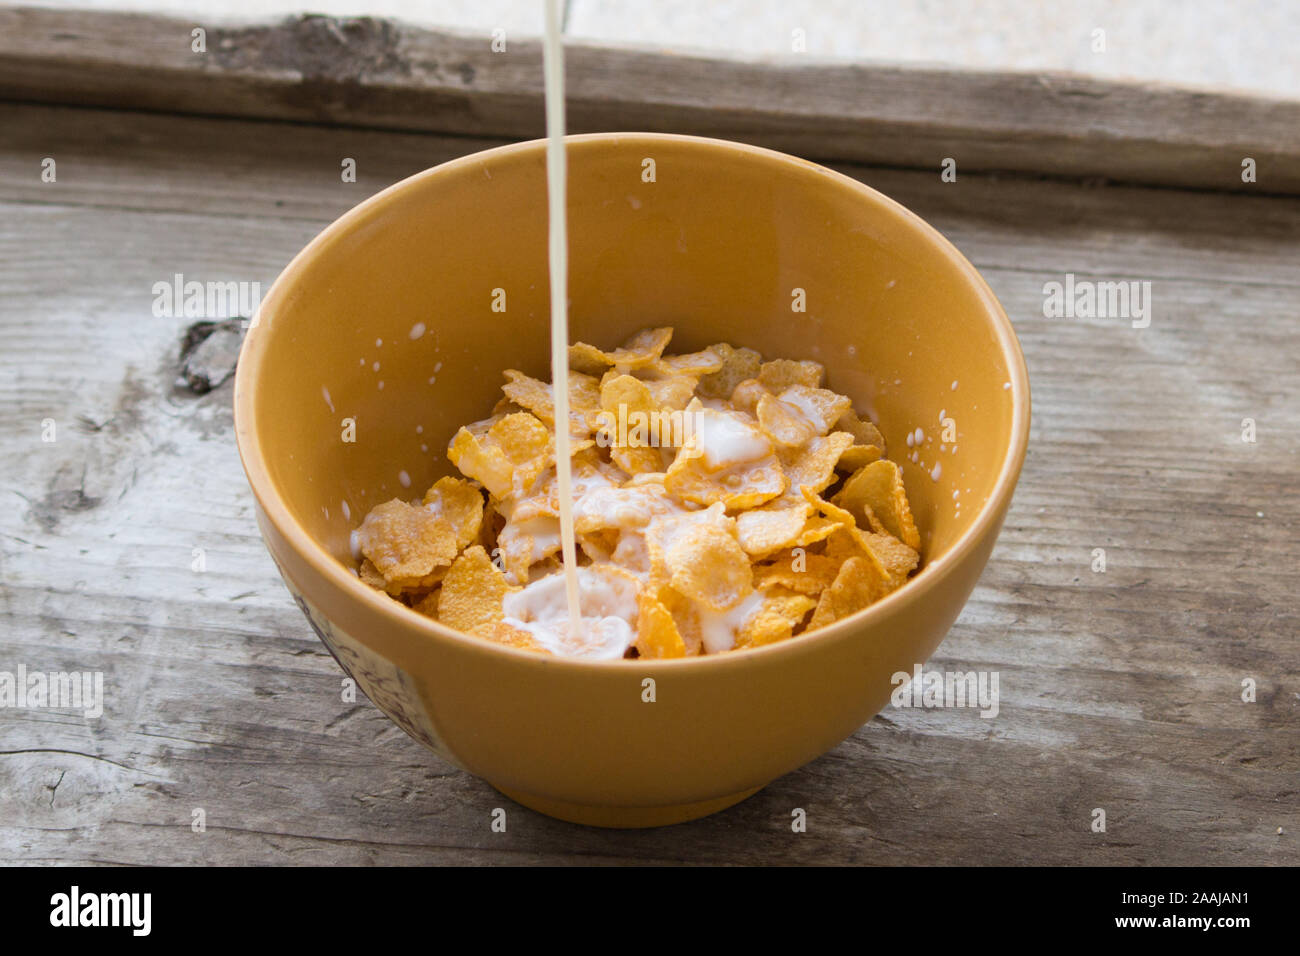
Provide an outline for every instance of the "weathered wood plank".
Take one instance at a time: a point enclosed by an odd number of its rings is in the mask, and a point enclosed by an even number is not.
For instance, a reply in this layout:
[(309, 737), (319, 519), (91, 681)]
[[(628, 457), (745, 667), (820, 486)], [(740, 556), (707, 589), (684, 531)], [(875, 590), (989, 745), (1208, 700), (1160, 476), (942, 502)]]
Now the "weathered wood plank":
[[(266, 282), (328, 220), (381, 185), (481, 143), (434, 136), (10, 105), (0, 113), (0, 270), (0, 669), (103, 670), (107, 697), (102, 719), (48, 710), (0, 710), (0, 861), (427, 863), (437, 862), (1299, 863), (1300, 653), (1296, 640), (1297, 425), (1300, 201), (964, 176), (948, 185), (929, 173), (849, 168), (935, 222), (983, 269), (1019, 329), (1035, 391), (1034, 432), (1022, 482), (988, 571), (932, 666), (999, 672), (1002, 712), (990, 722), (967, 710), (888, 710), (831, 753), (722, 815), (662, 832), (620, 833), (570, 827), (524, 810), (424, 751), (365, 702), (343, 703), (338, 668), (307, 629), (260, 544), (231, 434), (228, 384), (201, 398), (172, 388), (183, 320), (151, 315), (152, 283), (173, 273)], [(1152, 280), (1155, 309), (1150, 328), (1133, 330), (1126, 321), (1044, 318), (1042, 284), (1065, 275)], [(358, 156), (358, 186), (339, 182), (336, 156)], [(59, 182), (40, 182), (39, 158), (58, 157)], [(790, 833), (791, 808), (809, 811), (808, 833)], [(491, 809), (508, 808), (507, 834), (489, 831)], [(1108, 833), (1089, 831), (1093, 807), (1107, 809)], [(1259, 441), (1240, 441), (1241, 418), (1258, 420)], [(1092, 548), (1107, 548), (1107, 573), (1091, 572)], [(1241, 702), (1241, 679), (1258, 681), (1258, 701)], [(39, 441), (44, 418), (58, 422), (58, 442)], [(194, 809), (206, 810), (207, 832), (190, 831)], [(204, 548), (206, 571), (192, 571), (193, 548)]]
[[(1003, 170), (1230, 190), (1300, 192), (1300, 102), (1056, 75), (958, 71), (810, 59), (804, 56), (754, 58), (669, 52), (571, 42), (566, 53), (571, 131), (634, 129), (704, 134), (759, 143), (817, 159), (936, 169), (949, 157), (964, 171)], [(490, 34), (440, 32), (381, 19), (302, 16), (272, 23), (196, 23), (173, 17), (103, 12), (0, 8), (0, 98), (360, 125), (481, 136), (530, 137), (542, 134), (540, 46), (533, 38), (509, 38), (503, 52), (493, 52)], [(1248, 157), (1257, 162), (1258, 182), (1242, 183), (1242, 161)], [(206, 29), (204, 53), (192, 50), (191, 30)]]
[[(509, 142), (505, 139), (444, 137), (414, 133), (299, 126), (287, 137), (282, 126), (256, 121), (210, 122), (207, 118), (136, 113), (125, 123), (119, 111), (63, 107), (35, 110), (25, 105), (0, 102), (0, 126), (6, 133), (0, 157), (0, 199), (124, 209), (330, 221), (360, 200), (397, 180), (454, 157)], [(1185, 278), (1251, 283), (1264, 265), (1273, 284), (1300, 283), (1300, 275), (1283, 267), (1294, 261), (1288, 241), (1295, 229), (1293, 207), (1265, 196), (1206, 196), (1189, 205), (1181, 193), (1117, 187), (1079, 188), (1063, 194), (1055, 182), (1018, 177), (1004, 184), (992, 176), (960, 176), (956, 183), (943, 183), (935, 173), (932, 189), (911, 188), (907, 200), (926, 216), (931, 209), (947, 217), (949, 235), (964, 248), (967, 237), (978, 238), (982, 265), (1015, 269), (1027, 265), (1150, 279)], [(925, 179), (899, 170), (831, 164), (891, 195)], [(1056, 220), (1026, 249), (1022, 224), (1049, 200)], [(183, 188), (158, 178), (157, 166), (171, 162), (182, 148), (189, 173)], [(339, 170), (345, 157), (356, 160), (357, 183), (343, 182)], [(42, 182), (42, 160), (56, 160), (57, 183)], [(1249, 229), (1223, 234), (1223, 217), (1252, 224)], [(1178, 257), (1168, 256), (1169, 243), (1191, 236)]]
[[(1230, 7), (1213, 0), (1184, 0), (1176, 5), (1157, 0), (1084, 0), (1048, 7), (1039, 0), (1007, 0), (976, 6), (952, 0), (897, 0), (888, 4), (841, 2), (837, 0), (752, 0), (746, 4), (700, 3), (695, 0), (658, 0), (652, 5), (620, 4), (599, 0), (567, 0), (566, 34), (590, 41), (634, 42), (645, 47), (690, 47), (788, 55), (796, 42), (811, 56), (850, 57), (857, 60), (926, 65), (939, 63), (964, 70), (1000, 69), (1049, 70), (1125, 80), (1146, 80), (1209, 89), (1229, 88), (1279, 96), (1295, 95), (1298, 89), (1292, 61), (1278, 55), (1300, 31), (1294, 6), (1259, 1)], [(385, 14), (414, 20), (416, 10), (400, 10), (388, 1)], [(437, 22), (456, 22), (454, 12)]]

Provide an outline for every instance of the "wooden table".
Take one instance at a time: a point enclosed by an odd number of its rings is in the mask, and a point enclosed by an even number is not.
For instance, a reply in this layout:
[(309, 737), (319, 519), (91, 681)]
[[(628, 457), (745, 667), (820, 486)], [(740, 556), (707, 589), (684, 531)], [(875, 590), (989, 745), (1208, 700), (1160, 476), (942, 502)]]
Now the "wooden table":
[[(1015, 324), (1029, 364), (1035, 409), (1028, 460), (1005, 528), (981, 583), (930, 666), (999, 672), (1002, 711), (888, 709), (831, 752), (728, 811), (695, 823), (638, 833), (579, 828), (531, 813), (429, 754), (366, 702), (342, 703), (339, 669), (302, 620), (261, 544), (232, 436), (230, 382), (203, 396), (176, 386), (179, 343), (192, 319), (153, 315), (153, 283), (172, 278), (260, 281), (264, 291), (287, 260), (332, 218), (395, 180), (498, 139), (0, 102), (0, 577), (0, 671), (103, 671), (106, 703), (98, 720), (60, 709), (0, 709), (0, 862), (389, 864), (534, 862), (1300, 864), (1300, 649), (1297, 645), (1297, 397), (1300, 393), (1300, 198), (964, 173), (948, 184), (933, 170), (839, 167), (916, 210), (951, 238), (987, 277)], [(1152, 323), (1044, 317), (1044, 283), (1076, 279), (1151, 281)], [(342, 158), (357, 159), (358, 182), (340, 182)], [(492, 809), (508, 807), (507, 833), (492, 832)], [(807, 833), (790, 831), (793, 807), (807, 810)], [(57, 160), (57, 182), (41, 181), (43, 158)], [(1094, 809), (1105, 809), (1106, 832), (1093, 832)], [(1095, 548), (1105, 548), (1106, 572), (1093, 571)], [(1245, 418), (1255, 420), (1256, 441), (1242, 441)]]

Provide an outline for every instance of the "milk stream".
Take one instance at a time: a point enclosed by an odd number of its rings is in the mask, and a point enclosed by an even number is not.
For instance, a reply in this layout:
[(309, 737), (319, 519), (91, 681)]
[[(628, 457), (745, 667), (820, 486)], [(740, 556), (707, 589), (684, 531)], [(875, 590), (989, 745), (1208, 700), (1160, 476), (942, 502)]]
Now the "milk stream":
[(581, 621), (572, 499), (571, 442), (569, 431), (567, 277), (567, 217), (566, 202), (567, 168), (564, 139), (565, 111), (561, 25), (561, 0), (546, 0), (544, 50), (545, 96), (547, 138), (547, 175), (549, 218), (549, 259), (552, 390), (554, 394), (555, 448), (563, 568), (570, 634), (575, 640), (580, 637)]

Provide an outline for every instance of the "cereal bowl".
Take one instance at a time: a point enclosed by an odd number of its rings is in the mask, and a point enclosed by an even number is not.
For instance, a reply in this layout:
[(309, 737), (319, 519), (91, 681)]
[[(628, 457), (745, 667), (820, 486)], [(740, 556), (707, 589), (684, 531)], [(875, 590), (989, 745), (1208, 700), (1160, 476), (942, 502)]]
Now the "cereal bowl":
[(370, 507), (394, 497), (413, 498), (451, 469), (445, 449), (456, 429), (494, 406), (507, 367), (550, 381), (544, 142), (528, 142), (470, 155), (410, 177), (364, 202), (331, 225), (288, 265), (266, 297), (242, 349), (235, 387), (236, 436), (265, 541), (288, 587), (323, 642), (371, 700), (418, 741), (526, 806), (565, 820), (605, 826), (653, 826), (697, 818), (735, 803), (835, 746), (887, 704), (898, 672), (909, 673), (933, 652), (969, 597), (994, 545), (1026, 452), (1030, 402), (1026, 370), (1012, 327), (977, 270), (938, 233), (898, 204), (856, 181), (804, 160), (742, 144), (658, 133), (569, 136), (570, 338), (610, 348), (641, 327), (671, 325), (682, 352), (720, 342), (757, 349), (767, 358), (813, 359), (825, 365), (828, 384), (877, 421), (902, 472), (922, 539), (922, 567), (906, 585), (867, 609), (822, 629), (769, 646), (679, 660), (585, 660), (531, 653), (453, 631), (370, 588), (357, 577), (349, 538)]

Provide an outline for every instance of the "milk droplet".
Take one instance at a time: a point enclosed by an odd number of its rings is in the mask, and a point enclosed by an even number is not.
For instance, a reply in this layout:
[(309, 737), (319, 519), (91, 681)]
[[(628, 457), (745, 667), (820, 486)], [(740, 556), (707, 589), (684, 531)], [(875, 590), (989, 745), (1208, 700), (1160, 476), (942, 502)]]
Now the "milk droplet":
[(385, 385), (384, 381), (380, 380), (378, 383), (378, 388), (379, 390), (383, 390)]
[(376, 347), (382, 347), (383, 343), (383, 339), (376, 339)]
[(942, 423), (945, 417), (946, 409), (940, 411), (938, 418), (939, 422)]
[(440, 371), (444, 364), (440, 361), (435, 363), (433, 371), (436, 373)]
[(417, 434), (422, 434), (423, 432), (423, 426), (421, 425), (417, 425), (415, 430)]
[(333, 403), (328, 389), (322, 384), (322, 395), (332, 414), (335, 411), (335, 407)]
[(1011, 388), (1011, 384), (1009, 381), (1004, 383), (1003, 388), (1004, 390), (1008, 390)]
[(918, 427), (915, 432), (915, 444), (919, 446), (924, 440), (924, 433), (922, 428)]
[(435, 384), (436, 380), (436, 376), (431, 376), (428, 380), (428, 384), (431, 385)]
[(909, 432), (906, 437), (906, 443), (908, 447), (912, 447), (914, 444), (914, 433)]
[(955, 391), (958, 387), (958, 381), (954, 380), (951, 385), (951, 390)]
[(410, 330), (409, 335), (410, 339), (415, 340), (419, 339), (425, 334), (426, 328), (425, 324), (421, 322), (417, 322)]
[(350, 520), (351, 515), (349, 503), (344, 499), (341, 503), (342, 509), (343, 514), (345, 518)]
[(938, 481), (941, 474), (941, 463), (936, 463), (930, 474), (933, 481)]
[(380, 370), (380, 362), (376, 361), (372, 365), (372, 370), (376, 372)]
[(404, 470), (400, 470), (398, 476), (399, 481), (403, 487), (410, 488), (411, 480), (409, 474)]

